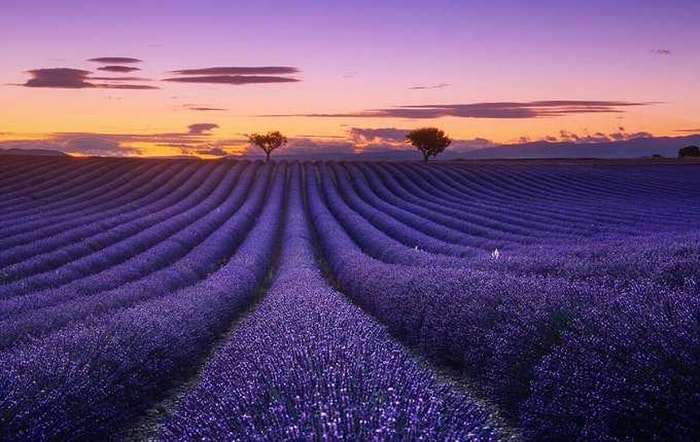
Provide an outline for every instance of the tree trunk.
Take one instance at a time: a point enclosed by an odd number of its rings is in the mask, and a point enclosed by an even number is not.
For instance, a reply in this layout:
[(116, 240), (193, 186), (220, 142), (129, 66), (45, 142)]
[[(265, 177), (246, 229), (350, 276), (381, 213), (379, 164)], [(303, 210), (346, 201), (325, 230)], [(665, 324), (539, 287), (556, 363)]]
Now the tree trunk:
[(424, 162), (426, 162), (427, 164), (429, 156), (428, 154), (424, 154)]
[(266, 152), (266, 162), (269, 161), (270, 157), (270, 153), (272, 152)]

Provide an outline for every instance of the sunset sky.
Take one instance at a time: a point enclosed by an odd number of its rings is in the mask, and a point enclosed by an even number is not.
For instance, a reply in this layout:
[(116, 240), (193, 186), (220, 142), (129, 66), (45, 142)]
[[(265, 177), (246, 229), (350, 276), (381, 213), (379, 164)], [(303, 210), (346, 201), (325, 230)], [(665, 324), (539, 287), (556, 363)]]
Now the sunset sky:
[(430, 124), (446, 130), (459, 149), (537, 140), (592, 141), (647, 136), (679, 136), (700, 131), (700, 4), (697, 0), (479, 1), (211, 1), (120, 1), (0, 0), (0, 147), (48, 147), (75, 153), (114, 155), (160, 155), (241, 153), (246, 147), (243, 134), (279, 129), (292, 139), (291, 149), (362, 149), (399, 145), (405, 131)]

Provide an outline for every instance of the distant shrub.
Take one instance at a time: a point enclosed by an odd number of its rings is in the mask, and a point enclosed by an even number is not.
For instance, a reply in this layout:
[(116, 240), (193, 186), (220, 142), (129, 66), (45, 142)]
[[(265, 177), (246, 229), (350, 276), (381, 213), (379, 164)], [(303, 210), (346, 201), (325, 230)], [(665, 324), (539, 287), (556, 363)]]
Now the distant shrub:
[(654, 154), (653, 153), (652, 158), (663, 158), (663, 155), (659, 154)]
[(693, 145), (689, 146), (687, 146), (680, 149), (678, 154), (679, 158), (690, 157), (700, 157), (700, 147)]
[(424, 128), (416, 129), (406, 135), (407, 142), (411, 143), (414, 146), (423, 154), (425, 163), (430, 156), (434, 156), (443, 151), (450, 145), (452, 140), (440, 129), (432, 127), (428, 127)]
[(269, 160), (271, 152), (276, 149), (287, 144), (288, 139), (278, 131), (274, 131), (266, 134), (260, 134), (256, 133), (248, 136), (249, 142), (258, 146), (266, 153), (266, 161)]

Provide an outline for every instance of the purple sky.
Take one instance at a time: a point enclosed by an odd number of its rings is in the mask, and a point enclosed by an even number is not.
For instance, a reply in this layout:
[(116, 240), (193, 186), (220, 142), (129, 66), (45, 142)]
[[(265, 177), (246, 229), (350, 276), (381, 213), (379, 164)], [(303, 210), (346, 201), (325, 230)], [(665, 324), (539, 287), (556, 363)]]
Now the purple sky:
[[(620, 131), (668, 136), (700, 127), (700, 87), (696, 84), (700, 65), (700, 2), (694, 1), (375, 1), (334, 2), (304, 1), (124, 1), (114, 2), (37, 0), (30, 4), (15, 2), (2, 6), (0, 33), (3, 49), (0, 64), (0, 101), (13, 103), (11, 113), (0, 117), (2, 140), (50, 137), (55, 133), (140, 134), (186, 133), (190, 124), (214, 124), (219, 127), (208, 135), (219, 146), (233, 146), (243, 133), (279, 129), (292, 136), (351, 137), (351, 129), (412, 128), (427, 124), (443, 127), (453, 136), (463, 140), (486, 139), (499, 143), (559, 136), (564, 131), (581, 135)], [(517, 114), (458, 113), (419, 115), (394, 111), (409, 106), (491, 109), (507, 102), (519, 110), (533, 102), (576, 101), (577, 112), (522, 117)], [(233, 69), (208, 75), (173, 72), (222, 67)], [(143, 142), (147, 154), (172, 153), (172, 149)], [(608, 111), (587, 108), (591, 102), (601, 102)], [(245, 69), (267, 67), (266, 71), (250, 72)], [(114, 57), (139, 59), (131, 63)]]

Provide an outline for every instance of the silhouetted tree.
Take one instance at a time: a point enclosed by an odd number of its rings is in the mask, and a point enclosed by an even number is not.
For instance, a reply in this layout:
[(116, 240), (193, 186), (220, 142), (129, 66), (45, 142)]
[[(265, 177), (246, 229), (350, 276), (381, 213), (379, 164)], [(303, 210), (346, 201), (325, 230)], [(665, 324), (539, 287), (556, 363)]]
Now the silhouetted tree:
[(413, 130), (406, 135), (407, 142), (409, 142), (419, 150), (423, 154), (425, 163), (430, 156), (435, 156), (451, 144), (452, 140), (440, 129), (432, 127), (426, 127)]
[(286, 144), (287, 144), (288, 139), (278, 131), (274, 131), (263, 135), (256, 133), (248, 136), (250, 143), (254, 144), (261, 148), (266, 153), (266, 161), (268, 161), (272, 151)]
[(690, 145), (692, 146), (687, 146), (680, 149), (678, 154), (679, 158), (688, 157), (700, 157), (700, 149), (698, 146)]

